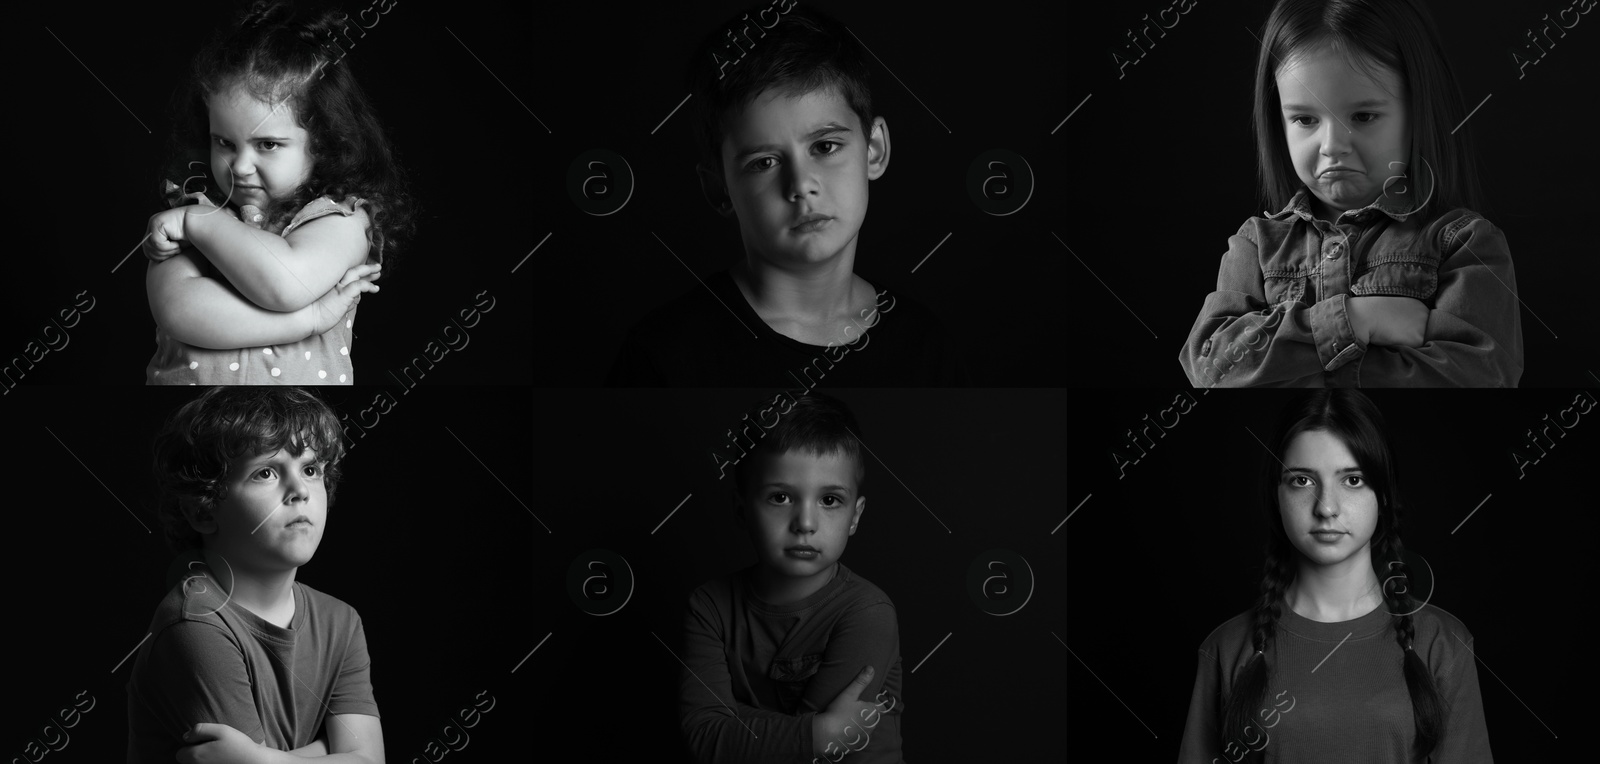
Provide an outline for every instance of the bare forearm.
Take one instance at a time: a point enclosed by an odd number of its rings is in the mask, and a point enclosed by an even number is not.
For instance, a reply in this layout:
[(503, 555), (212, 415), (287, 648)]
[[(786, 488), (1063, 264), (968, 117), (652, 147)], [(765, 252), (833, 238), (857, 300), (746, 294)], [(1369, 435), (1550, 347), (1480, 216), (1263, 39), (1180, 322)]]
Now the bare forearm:
[[(384, 764), (381, 759), (374, 759), (362, 753), (342, 753), (319, 756), (312, 756), (316, 761), (326, 764)], [(260, 760), (260, 764), (303, 764), (303, 758), (294, 751), (286, 752), (267, 749)]]
[(157, 317), (164, 329), (181, 342), (203, 348), (224, 349), (294, 343), (313, 335), (314, 323), (308, 308), (290, 312), (270, 311), (252, 304), (214, 279), (207, 277), (187, 278), (172, 286), (164, 297), (164, 304)]
[(318, 296), (309, 294), (309, 288), (300, 284), (297, 276), (288, 264), (291, 247), (284, 238), (265, 230), (255, 228), (220, 212), (207, 213), (201, 207), (184, 218), (184, 235), (197, 250), (251, 301), (260, 306), (274, 310), (284, 310), (296, 307), (285, 295), (299, 295), (298, 304), (308, 303)]
[(288, 751), (288, 753), (304, 758), (311, 758), (324, 757), (328, 755), (328, 749), (325, 732), (324, 735), (306, 746)]

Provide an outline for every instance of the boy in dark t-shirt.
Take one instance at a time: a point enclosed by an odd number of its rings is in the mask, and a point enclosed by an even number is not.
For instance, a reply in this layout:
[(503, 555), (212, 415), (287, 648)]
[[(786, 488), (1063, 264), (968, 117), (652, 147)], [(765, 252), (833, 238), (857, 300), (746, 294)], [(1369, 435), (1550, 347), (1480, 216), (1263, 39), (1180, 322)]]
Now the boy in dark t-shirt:
[(702, 192), (719, 216), (737, 219), (745, 255), (728, 270), (712, 274), (684, 295), (653, 311), (631, 328), (606, 383), (621, 386), (814, 386), (824, 378), (832, 386), (966, 386), (970, 379), (939, 321), (925, 308), (855, 273), (858, 233), (866, 218), (869, 182), (885, 174), (891, 153), (887, 121), (872, 114), (867, 58), (862, 46), (838, 21), (814, 9), (779, 0), (766, 7), (752, 10), (705, 39), (690, 61), (689, 77)]
[(293, 762), (312, 755), (332, 764), (370, 764), (384, 761), (382, 731), (370, 678), (370, 663), (362, 621), (352, 606), (296, 581), (296, 571), (316, 553), (329, 515), (344, 449), (338, 416), (314, 394), (294, 387), (218, 387), (179, 408), (156, 437), (154, 467), (161, 491), (160, 518), (167, 541), (179, 553), (172, 588), (156, 609), (147, 639), (141, 644), (128, 685), (129, 730), (128, 763), (171, 762), (181, 755), (192, 761)]
[(758, 558), (756, 565), (701, 585), (690, 595), (685, 612), (679, 719), (686, 744), (697, 762), (721, 762), (838, 760), (845, 755), (862, 764), (901, 764), (902, 669), (895, 608), (887, 594), (838, 561), (864, 513), (866, 499), (861, 492), (864, 464), (856, 435), (861, 430), (846, 407), (825, 395), (801, 396), (752, 451), (733, 467), (736, 518), (752, 539)]

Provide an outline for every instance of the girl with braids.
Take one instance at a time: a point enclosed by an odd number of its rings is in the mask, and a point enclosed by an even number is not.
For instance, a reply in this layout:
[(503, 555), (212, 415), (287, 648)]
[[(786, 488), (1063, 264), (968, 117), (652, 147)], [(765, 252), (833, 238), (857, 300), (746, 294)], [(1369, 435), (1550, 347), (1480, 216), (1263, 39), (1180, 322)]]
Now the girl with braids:
[(1179, 758), (1180, 764), (1259, 762), (1399, 764), (1430, 762), (1486, 764), (1492, 761), (1469, 632), (1462, 622), (1437, 606), (1413, 600), (1401, 554), (1402, 511), (1394, 449), (1382, 415), (1360, 391), (1338, 388), (1313, 391), (1292, 401), (1285, 409), (1263, 460), (1260, 500), (1269, 532), (1259, 598), (1252, 609), (1221, 624), (1200, 644), (1198, 669)]
[(379, 290), (372, 282), (410, 230), (413, 215), (404, 182), (374, 108), (353, 75), (336, 36), (349, 20), (333, 10), (302, 20), (284, 3), (258, 1), (237, 23), (214, 38), (196, 56), (173, 102), (173, 129), (161, 187), (170, 208), (152, 215), (142, 247), (148, 258), (146, 288), (157, 327), (157, 350), (145, 370), (148, 384), (353, 384), (353, 327), (360, 294)]

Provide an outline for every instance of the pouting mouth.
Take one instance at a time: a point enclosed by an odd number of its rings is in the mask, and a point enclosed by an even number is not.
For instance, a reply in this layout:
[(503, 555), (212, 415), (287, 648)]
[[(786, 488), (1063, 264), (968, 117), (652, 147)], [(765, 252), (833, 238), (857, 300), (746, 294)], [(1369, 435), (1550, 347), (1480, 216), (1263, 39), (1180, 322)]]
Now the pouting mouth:
[(793, 546), (785, 549), (785, 551), (797, 551), (816, 552), (820, 553), (820, 550), (809, 546)]

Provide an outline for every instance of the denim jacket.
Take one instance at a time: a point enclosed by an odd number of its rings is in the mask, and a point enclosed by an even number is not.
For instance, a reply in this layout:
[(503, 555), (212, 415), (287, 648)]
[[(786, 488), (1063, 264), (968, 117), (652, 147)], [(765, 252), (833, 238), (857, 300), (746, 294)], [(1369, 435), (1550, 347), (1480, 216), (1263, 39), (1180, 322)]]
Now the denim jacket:
[[(1216, 290), (1208, 294), (1178, 359), (1192, 384), (1198, 387), (1470, 386), (1475, 387), (1515, 387), (1523, 370), (1523, 348), (1515, 276), (1504, 234), (1490, 222), (1466, 208), (1455, 209), (1424, 223), (1410, 201), (1386, 194), (1364, 209), (1346, 211), (1331, 225), (1312, 216), (1309, 189), (1303, 187), (1278, 214), (1248, 219), (1230, 239), (1221, 263)], [(1422, 300), (1430, 310), (1422, 347), (1367, 345), (1357, 340), (1346, 311), (1346, 297), (1371, 295), (1408, 296)], [(1429, 198), (1428, 183), (1418, 183), (1414, 197)]]

